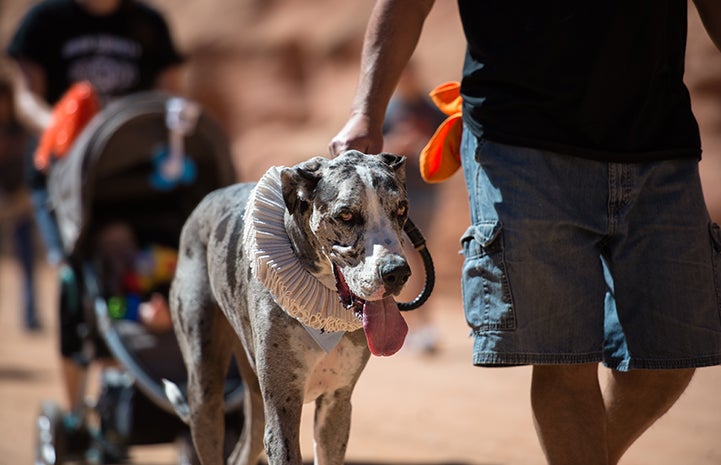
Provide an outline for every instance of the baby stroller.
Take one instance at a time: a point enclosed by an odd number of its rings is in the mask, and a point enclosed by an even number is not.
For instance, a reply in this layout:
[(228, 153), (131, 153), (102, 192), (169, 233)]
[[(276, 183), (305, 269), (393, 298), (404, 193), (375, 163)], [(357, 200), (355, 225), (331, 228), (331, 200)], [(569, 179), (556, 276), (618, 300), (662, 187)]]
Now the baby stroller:
[[(54, 402), (43, 402), (37, 420), (36, 465), (52, 465), (77, 460), (88, 463), (114, 463), (126, 459), (129, 446), (178, 442), (180, 463), (197, 463), (187, 426), (178, 419), (164, 393), (162, 380), (167, 378), (183, 388), (186, 378), (185, 367), (172, 330), (162, 333), (149, 332), (139, 323), (111, 315), (92, 246), (100, 225), (111, 219), (127, 222), (141, 241), (162, 244), (177, 250), (180, 232), (185, 220), (197, 203), (209, 192), (234, 182), (235, 175), (226, 138), (214, 121), (193, 102), (161, 93), (147, 92), (125, 97), (110, 104), (93, 118), (79, 135), (66, 156), (53, 164), (48, 181), (50, 195), (68, 261), (72, 272), (61, 273), (60, 304), (82, 316), (78, 331), (83, 340), (82, 363), (88, 364), (96, 358), (100, 344), (118, 363), (119, 369), (103, 370), (98, 398), (92, 403), (81, 402), (81, 412), (72, 412), (74, 418), (81, 418), (88, 434), (69, 439), (64, 421), (69, 416)], [(239, 436), (242, 423), (243, 382), (232, 364), (226, 383), (226, 443)], [(86, 386), (82, 386), (77, 398), (84, 399)]]

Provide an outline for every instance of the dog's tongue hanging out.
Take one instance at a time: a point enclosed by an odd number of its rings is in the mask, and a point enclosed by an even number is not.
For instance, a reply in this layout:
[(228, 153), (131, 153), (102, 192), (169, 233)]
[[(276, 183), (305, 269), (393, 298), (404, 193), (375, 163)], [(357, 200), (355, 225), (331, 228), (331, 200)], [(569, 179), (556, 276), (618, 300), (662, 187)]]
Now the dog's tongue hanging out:
[[(335, 275), (338, 294), (343, 305), (349, 309), (354, 308), (358, 317), (362, 319), (362, 323), (368, 345), (372, 354), (378, 356), (389, 356), (395, 354), (402, 346), (408, 331), (408, 327), (395, 301), (391, 295), (380, 300), (372, 301), (360, 299), (353, 295), (341, 271), (334, 265), (333, 270)], [(357, 305), (362, 301), (362, 317), (359, 313)]]
[(375, 301), (365, 301), (363, 308), (363, 326), (370, 351), (373, 355), (380, 356), (389, 356), (394, 354), (402, 347), (408, 330), (408, 326), (403, 318), (393, 297), (387, 297), (383, 299)]

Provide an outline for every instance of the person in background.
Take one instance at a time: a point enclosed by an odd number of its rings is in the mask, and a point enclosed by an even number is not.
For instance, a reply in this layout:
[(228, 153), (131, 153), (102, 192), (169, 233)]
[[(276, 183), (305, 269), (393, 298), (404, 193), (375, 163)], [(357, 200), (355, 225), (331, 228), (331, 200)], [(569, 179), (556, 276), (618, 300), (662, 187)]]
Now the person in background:
[(35, 230), (27, 191), (23, 182), (24, 155), (29, 148), (29, 134), (17, 120), (14, 108), (13, 89), (7, 78), (3, 75), (0, 79), (0, 204), (3, 210), (3, 221), (12, 224), (13, 250), (21, 266), (23, 283), (22, 288), (23, 322), (25, 330), (32, 331), (42, 330), (42, 325), (37, 312), (35, 286), (35, 257), (34, 248)]
[[(388, 106), (383, 125), (384, 151), (406, 156), (406, 182), (410, 205), (410, 217), (414, 223), (427, 238), (433, 225), (435, 214), (438, 208), (439, 187), (427, 183), (421, 178), (419, 160), (422, 149), (446, 117), (436, 106), (429, 97), (428, 90), (423, 87), (416, 64), (411, 60), (404, 70)], [(407, 312), (405, 316), (409, 324), (409, 332), (406, 342), (406, 347), (423, 355), (434, 355), (439, 349), (439, 333), (429, 308), (422, 308), (417, 311)], [(411, 249), (408, 254), (413, 273), (405, 291), (398, 298), (402, 301), (409, 301), (416, 297), (423, 285), (423, 265), (418, 254)]]
[[(142, 91), (157, 89), (180, 94), (183, 58), (174, 44), (168, 24), (159, 11), (142, 2), (133, 0), (44, 0), (32, 6), (22, 19), (10, 41), (6, 51), (12, 65), (16, 107), (20, 120), (38, 136), (53, 126), (53, 107), (73, 85), (88, 81), (96, 93), (102, 106), (119, 97)], [(28, 182), (31, 189), (36, 221), (47, 250), (50, 263), (60, 265), (61, 278), (76, 273), (67, 267), (56, 221), (48, 204), (47, 173), (39, 169), (32, 160), (28, 162)], [(77, 330), (72, 323), (72, 311), (61, 304), (60, 315), (61, 334), (60, 339), (63, 373), (71, 412), (77, 411), (82, 399), (78, 399), (79, 384), (85, 372), (85, 364), (78, 362), (82, 348), (74, 334)], [(79, 420), (70, 416), (66, 423), (71, 430)]]
[[(38, 137), (53, 124), (53, 107), (75, 83), (86, 81), (91, 84), (103, 105), (115, 98), (145, 90), (158, 89), (176, 93), (181, 91), (181, 66), (183, 59), (173, 43), (167, 23), (159, 12), (145, 4), (134, 0), (45, 0), (33, 6), (22, 19), (7, 48), (7, 54), (13, 67), (16, 109), (21, 122)], [(48, 251), (48, 259), (53, 265), (63, 261), (62, 246), (56, 224), (47, 205), (46, 173), (36, 168), (33, 162), (29, 162), (28, 181), (32, 191), (38, 225)]]
[[(460, 119), (452, 115), (431, 167), (445, 166), (437, 181), (462, 168), (469, 193), (471, 225), (461, 239), (465, 260), (462, 271), (462, 293), (465, 315), (474, 335), (473, 364), (486, 367), (532, 365), (531, 402), (538, 437), (548, 464), (610, 465), (618, 463), (625, 451), (672, 407), (690, 383), (696, 368), (721, 364), (721, 230), (708, 216), (699, 177), (700, 135), (683, 80), (688, 2), (684, 0), (581, 2), (575, 0), (490, 2), (457, 0), (467, 44), (462, 82), (445, 88), (462, 99)], [(349, 149), (378, 154), (383, 147), (382, 124), (390, 96), (419, 39), (434, 0), (377, 0), (366, 31), (359, 80), (348, 121), (328, 145), (332, 156)], [(694, 0), (705, 27), (717, 47), (721, 48), (721, 1)], [(612, 369), (604, 390), (599, 383), (599, 362)]]

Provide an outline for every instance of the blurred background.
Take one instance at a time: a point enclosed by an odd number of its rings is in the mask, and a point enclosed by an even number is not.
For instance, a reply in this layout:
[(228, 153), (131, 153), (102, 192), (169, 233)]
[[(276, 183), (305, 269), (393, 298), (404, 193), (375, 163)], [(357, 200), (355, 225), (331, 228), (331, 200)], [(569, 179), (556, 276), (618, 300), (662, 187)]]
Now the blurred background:
[[(345, 122), (355, 86), (364, 30), (373, 1), (301, 0), (150, 0), (166, 17), (178, 46), (187, 57), (184, 79), (188, 95), (208, 108), (226, 131), (230, 140), (239, 180), (257, 180), (272, 164), (292, 164), (313, 155), (326, 155), (326, 144)], [(721, 220), (721, 54), (709, 40), (690, 1), (690, 20), (686, 79), (692, 95), (693, 104), (702, 132), (703, 147), (702, 178), (709, 208), (716, 221)], [(442, 82), (459, 79), (464, 51), (462, 34), (455, 1), (438, 1), (427, 22), (414, 58), (415, 71), (421, 86), (428, 90)], [(443, 209), (442, 226), (424, 230), (433, 250), (438, 270), (439, 292), (456, 292), (458, 238), (466, 225), (465, 192), (461, 176), (458, 172), (450, 181), (429, 187), (440, 197), (439, 205), (453, 205)], [(29, 0), (0, 0), (0, 44), (4, 48), (20, 17), (33, 2)]]
[[(146, 0), (165, 14), (178, 47), (188, 57), (183, 78), (188, 96), (203, 104), (228, 134), (239, 181), (255, 181), (272, 165), (290, 165), (314, 155), (327, 155), (327, 143), (345, 122), (356, 83), (362, 39), (373, 1), (333, 0)], [(60, 394), (48, 386), (57, 376), (52, 371), (32, 371), (33, 367), (54, 366), (54, 353), (56, 289), (44, 262), (38, 264), (35, 275), (38, 306), (47, 326), (40, 335), (23, 335), (20, 320), (20, 267), (15, 255), (12, 224), (29, 207), (21, 195), (0, 197), (0, 422), (8, 425), (4, 415), (23, 414), (26, 422), (31, 421), (38, 396)], [(707, 203), (715, 221), (721, 221), (721, 55), (708, 38), (690, 1), (686, 80), (701, 129), (704, 151), (701, 172)], [(468, 224), (465, 190), (460, 172), (444, 183), (425, 187), (434, 191), (438, 213), (423, 229), (436, 265), (437, 284), (428, 306), (436, 313), (452, 314), (453, 339), (467, 336), (460, 304), (460, 273), (459, 238)], [(441, 0), (437, 1), (426, 25), (413, 61), (419, 83), (427, 91), (442, 82), (459, 79), (465, 47), (455, 1)], [(32, 437), (26, 437), (29, 425), (23, 425), (21, 431), (7, 425), (0, 430), (0, 464), (20, 463), (31, 456)], [(0, 45), (4, 49), (19, 20), (33, 0), (0, 0)], [(721, 459), (720, 449), (698, 442), (688, 446), (701, 452), (710, 461), (687, 462), (710, 464)], [(470, 347), (466, 340), (456, 352), (449, 341), (445, 344), (463, 368), (469, 371)], [(525, 399), (528, 383), (521, 379), (527, 372), (513, 372), (510, 379)], [(714, 420), (707, 434), (721, 435), (721, 419)], [(529, 418), (524, 418), (528, 444), (535, 444)], [(447, 323), (440, 322), (439, 334), (447, 335)], [(422, 212), (424, 205), (411, 204), (411, 218), (415, 208)], [(18, 343), (23, 345), (23, 352), (16, 351)]]

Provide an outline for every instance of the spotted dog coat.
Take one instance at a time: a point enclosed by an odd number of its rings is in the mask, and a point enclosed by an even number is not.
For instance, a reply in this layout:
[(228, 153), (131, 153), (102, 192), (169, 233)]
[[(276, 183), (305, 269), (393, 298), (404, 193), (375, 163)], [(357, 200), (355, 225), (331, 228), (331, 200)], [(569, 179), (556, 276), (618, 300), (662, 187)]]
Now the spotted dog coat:
[(338, 288), (339, 296), (363, 321), (363, 329), (345, 333), (338, 344), (327, 353), (317, 345), (304, 327), (277, 305), (267, 289), (252, 275), (243, 244), (243, 218), (253, 184), (239, 184), (213, 192), (204, 199), (187, 220), (181, 235), (179, 260), (170, 295), (172, 319), (188, 372), (187, 404), (173, 389), (166, 390), (180, 415), (190, 425), (195, 447), (204, 465), (219, 465), (223, 459), (223, 381), (233, 353), (247, 388), (244, 401), (245, 427), (229, 463), (255, 465), (264, 446), (270, 464), (301, 464), (299, 433), (302, 404), (315, 400), (314, 440), (317, 465), (343, 464), (349, 434), (352, 390), (372, 351), (378, 355), (390, 355), (401, 347), (407, 328), (391, 296), (399, 292), (411, 273), (402, 251), (401, 233), (408, 214), (404, 158), (388, 154), (366, 155), (352, 151), (332, 160), (318, 157), (280, 171), (282, 193), (286, 208), (284, 223), (292, 247), (303, 267), (330, 289)]

